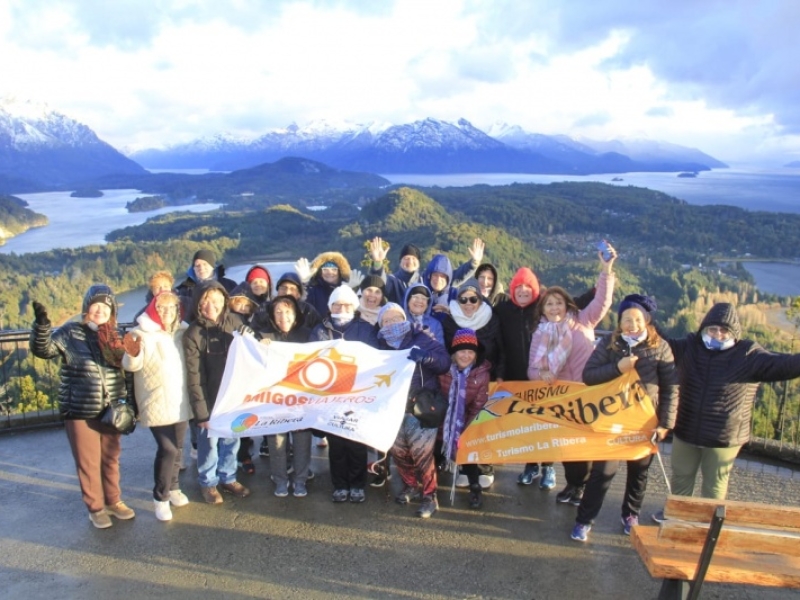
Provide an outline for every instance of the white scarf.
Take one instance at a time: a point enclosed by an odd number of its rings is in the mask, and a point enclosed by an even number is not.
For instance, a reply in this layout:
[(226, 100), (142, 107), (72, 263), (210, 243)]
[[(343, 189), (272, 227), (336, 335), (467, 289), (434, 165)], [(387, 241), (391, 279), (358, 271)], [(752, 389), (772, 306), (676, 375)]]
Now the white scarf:
[(460, 304), (456, 298), (449, 303), (450, 313), (457, 325), (461, 328), (467, 328), (476, 331), (488, 324), (493, 315), (490, 305), (480, 300), (479, 306), (475, 313), (470, 317), (466, 316), (461, 308)]

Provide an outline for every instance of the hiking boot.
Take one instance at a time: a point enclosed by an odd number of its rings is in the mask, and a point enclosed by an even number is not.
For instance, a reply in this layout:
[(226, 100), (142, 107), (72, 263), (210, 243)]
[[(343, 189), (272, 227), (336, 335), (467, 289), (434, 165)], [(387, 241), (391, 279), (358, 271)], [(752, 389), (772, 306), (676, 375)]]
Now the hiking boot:
[(370, 487), (382, 487), (385, 485), (386, 481), (390, 479), (392, 475), (385, 473), (378, 473), (373, 479), (370, 483)]
[(550, 466), (542, 467), (542, 474), (541, 479), (539, 484), (539, 488), (543, 490), (552, 490), (556, 485), (556, 475), (554, 467)]
[(556, 503), (570, 503), (577, 489), (574, 485), (568, 484), (565, 488), (556, 495)]
[(218, 490), (216, 486), (210, 487), (201, 487), (201, 493), (206, 503), (213, 504), (219, 504), (223, 503), (223, 499)]
[(110, 506), (106, 506), (106, 512), (111, 515), (121, 520), (127, 520), (135, 518), (135, 512), (130, 508), (122, 501), (120, 501)]
[(479, 484), (482, 489), (488, 489), (493, 485), (495, 477), (493, 473), (488, 475), (479, 475)]
[(177, 507), (181, 507), (189, 504), (190, 502), (187, 496), (180, 490), (170, 490), (170, 496), (169, 501), (173, 506)]
[(540, 472), (540, 468), (538, 464), (532, 464), (530, 465), (526, 465), (524, 472), (518, 476), (517, 483), (520, 485), (531, 485), (535, 479), (539, 478), (541, 474)]
[(354, 488), (350, 490), (349, 496), (350, 502), (355, 503), (363, 503), (365, 500), (365, 490), (360, 488)]
[(420, 507), (417, 511), (417, 515), (422, 518), (429, 518), (437, 511), (438, 507), (438, 503), (437, 499), (435, 495), (427, 495), (429, 496), (424, 496)]
[(332, 501), (336, 503), (341, 503), (347, 501), (349, 496), (349, 490), (345, 489), (338, 489), (333, 492), (332, 497)]
[(112, 527), (113, 523), (109, 516), (104, 509), (96, 512), (89, 512), (89, 519), (96, 528), (101, 529)]
[(420, 491), (417, 487), (404, 486), (401, 492), (397, 495), (395, 499), (397, 503), (403, 505), (407, 504), (412, 501), (420, 498)]
[(663, 510), (659, 510), (651, 515), (652, 520), (660, 524), (664, 522), (669, 519), (665, 516), (665, 515)]
[(623, 531), (624, 535), (631, 535), (631, 527), (638, 525), (639, 523), (638, 515), (631, 514), (626, 517), (621, 517), (621, 522), (623, 526)]
[(576, 541), (583, 542), (588, 541), (588, 535), (591, 529), (591, 525), (585, 525), (580, 523), (576, 523), (571, 533), (571, 539)]
[(578, 486), (574, 491), (570, 500), (570, 504), (574, 506), (580, 506), (582, 500), (584, 496), (585, 486)]
[(288, 482), (282, 482), (277, 484), (276, 483), (276, 487), (273, 494), (277, 497), (287, 497), (289, 494)]
[(250, 495), (250, 490), (237, 481), (233, 481), (233, 482), (225, 484), (221, 484), (222, 490), (235, 496), (240, 498), (244, 498)]
[(168, 521), (172, 520), (173, 515), (170, 506), (169, 500), (165, 501), (154, 500), (155, 512), (155, 517), (160, 521)]
[(480, 485), (470, 485), (469, 504), (470, 509), (479, 509), (482, 504), (482, 489)]
[(294, 483), (293, 496), (300, 498), (307, 496), (307, 492), (306, 483), (296, 482)]

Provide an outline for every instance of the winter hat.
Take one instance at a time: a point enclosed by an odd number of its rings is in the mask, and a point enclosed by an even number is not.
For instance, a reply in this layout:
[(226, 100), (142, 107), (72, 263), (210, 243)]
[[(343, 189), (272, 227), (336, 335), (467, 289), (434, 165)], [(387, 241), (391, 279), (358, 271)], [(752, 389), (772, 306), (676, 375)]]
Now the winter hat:
[(406, 244), (401, 248), (400, 257), (402, 258), (406, 256), (413, 256), (420, 260), (421, 258), (421, 254), (419, 248), (413, 244)]
[(116, 314), (116, 303), (113, 292), (109, 286), (101, 284), (95, 284), (90, 287), (85, 295), (83, 305), (83, 314), (87, 313), (89, 308), (92, 304), (99, 303), (107, 305), (111, 310), (111, 314), (115, 316)]
[(460, 350), (472, 350), (478, 353), (480, 345), (474, 330), (470, 329), (458, 329), (454, 335), (450, 349), (450, 353), (452, 354)]
[(382, 324), (383, 318), (390, 312), (395, 312), (400, 313), (406, 320), (406, 314), (402, 307), (398, 304), (390, 302), (383, 306), (378, 313), (378, 317), (377, 322), (379, 325)]
[(284, 283), (290, 283), (296, 286), (299, 290), (301, 295), (302, 295), (304, 291), (304, 287), (301, 280), (295, 272), (291, 271), (285, 273), (281, 275), (276, 284), (276, 288), (280, 287)]
[(259, 266), (255, 266), (249, 270), (246, 277), (246, 281), (249, 283), (255, 279), (263, 279), (270, 283), (271, 283), (271, 279), (269, 274), (267, 270)]
[(343, 284), (333, 290), (328, 301), (328, 308), (330, 309), (335, 303), (350, 304), (355, 307), (359, 307), (359, 299), (353, 290), (347, 284)]
[(216, 259), (214, 254), (211, 250), (203, 249), (197, 251), (194, 255), (192, 260), (192, 264), (199, 259), (204, 261), (213, 267), (216, 263)]
[(532, 288), (532, 302), (536, 302), (540, 294), (540, 285), (536, 276), (528, 267), (521, 267), (514, 275), (510, 283), (510, 297), (513, 303), (516, 304), (515, 295), (516, 288), (522, 285), (526, 285)]
[(626, 310), (632, 308), (637, 308), (642, 311), (648, 323), (652, 320), (652, 315), (657, 309), (657, 303), (653, 297), (636, 294), (632, 294), (623, 298), (618, 309), (618, 320), (621, 319), (622, 313)]
[(730, 330), (736, 340), (741, 339), (741, 326), (737, 311), (734, 305), (729, 303), (716, 303), (708, 312), (702, 321), (699, 329), (701, 331), (706, 327), (713, 325), (721, 326)]
[(178, 312), (177, 319), (178, 321), (182, 320), (182, 309), (179, 297), (173, 291), (162, 291), (154, 297), (148, 305), (145, 311), (148, 317), (155, 323), (165, 330), (164, 324), (156, 308), (159, 304), (172, 303), (176, 305)]
[(362, 281), (359, 286), (359, 290), (363, 292), (366, 288), (373, 287), (380, 289), (385, 297), (386, 292), (385, 283), (381, 277), (374, 275), (367, 275)]
[(483, 296), (482, 295), (478, 281), (473, 276), (461, 284), (458, 288), (458, 296), (461, 296), (464, 292), (469, 291), (473, 291), (479, 298)]

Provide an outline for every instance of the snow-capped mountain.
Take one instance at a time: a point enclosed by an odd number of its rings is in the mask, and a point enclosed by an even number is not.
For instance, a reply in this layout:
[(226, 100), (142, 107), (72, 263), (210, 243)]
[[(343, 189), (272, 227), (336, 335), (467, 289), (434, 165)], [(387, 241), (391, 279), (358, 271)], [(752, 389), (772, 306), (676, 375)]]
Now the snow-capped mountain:
[(584, 146), (591, 148), (598, 152), (614, 152), (626, 155), (636, 161), (648, 163), (658, 163), (671, 162), (678, 163), (695, 162), (713, 168), (723, 168), (728, 166), (700, 150), (662, 141), (637, 138), (605, 141), (599, 141), (582, 138), (578, 141)]
[(137, 174), (145, 172), (143, 168), (98, 138), (90, 128), (62, 114), (52, 110), (44, 104), (3, 97), (0, 101), (0, 186), (8, 191), (24, 191), (43, 187), (67, 186), (71, 183), (109, 174)]
[[(634, 171), (701, 170), (725, 165), (697, 150), (662, 143), (661, 151), (651, 146), (647, 153), (641, 145), (628, 147), (620, 143), (606, 147), (572, 139), (566, 136), (552, 136), (527, 132), (518, 126), (498, 123), (483, 131), (462, 118), (456, 123), (429, 118), (406, 124), (368, 123), (317, 121), (301, 127), (294, 123), (284, 128), (273, 130), (251, 140), (225, 138), (202, 140), (158, 150), (145, 150), (133, 154), (132, 158), (150, 168), (205, 168), (227, 171), (250, 167), (290, 156), (309, 158), (342, 169), (383, 173), (517, 172), (567, 174), (616, 173)], [(626, 150), (637, 153), (633, 157)]]

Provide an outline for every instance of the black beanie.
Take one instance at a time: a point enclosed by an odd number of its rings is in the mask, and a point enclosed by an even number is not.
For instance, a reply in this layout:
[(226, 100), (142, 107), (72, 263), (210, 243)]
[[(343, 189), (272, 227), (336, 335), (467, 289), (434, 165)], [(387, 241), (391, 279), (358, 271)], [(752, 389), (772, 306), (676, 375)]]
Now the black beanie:
[(213, 267), (216, 263), (216, 259), (214, 254), (211, 250), (203, 249), (197, 251), (194, 255), (192, 260), (192, 264), (199, 259), (205, 261)]
[(421, 259), (421, 255), (420, 251), (418, 247), (412, 244), (407, 244), (402, 247), (400, 254), (401, 259), (402, 258), (409, 255), (415, 257), (419, 260)]
[(381, 290), (384, 296), (386, 292), (385, 287), (385, 283), (381, 277), (374, 275), (367, 275), (361, 282), (358, 289), (362, 292), (369, 287), (375, 287)]

